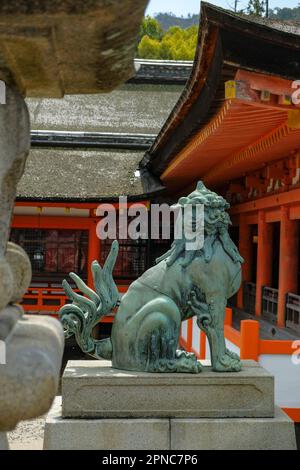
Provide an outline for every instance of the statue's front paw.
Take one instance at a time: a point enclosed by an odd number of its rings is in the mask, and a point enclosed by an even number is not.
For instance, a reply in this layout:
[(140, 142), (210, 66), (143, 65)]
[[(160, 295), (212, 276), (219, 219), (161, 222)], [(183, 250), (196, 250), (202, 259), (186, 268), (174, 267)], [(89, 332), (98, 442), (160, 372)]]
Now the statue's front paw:
[(200, 373), (202, 370), (202, 366), (200, 362), (198, 361), (196, 356), (194, 353), (185, 351), (186, 350), (176, 350), (176, 352), (175, 356), (178, 362), (177, 363), (178, 372), (183, 371), (181, 372)]
[(182, 373), (191, 373), (196, 374), (201, 372), (202, 370), (202, 366), (195, 356), (193, 357), (195, 358), (189, 357), (182, 357), (178, 359), (177, 360), (177, 364), (176, 366), (177, 372)]
[(217, 372), (240, 372), (242, 367), (240, 359), (233, 358), (226, 354), (224, 354), (221, 358), (217, 360), (215, 364), (213, 366), (213, 370)]
[(191, 373), (196, 374), (201, 372), (202, 370), (202, 366), (195, 355), (195, 354), (185, 351), (181, 350), (177, 350), (176, 353), (176, 371), (180, 373)]

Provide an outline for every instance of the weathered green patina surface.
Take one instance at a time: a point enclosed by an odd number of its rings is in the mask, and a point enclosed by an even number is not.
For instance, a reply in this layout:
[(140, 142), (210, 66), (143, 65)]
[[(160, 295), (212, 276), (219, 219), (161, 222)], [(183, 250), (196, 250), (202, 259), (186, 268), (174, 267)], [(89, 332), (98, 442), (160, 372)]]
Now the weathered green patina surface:
[(186, 238), (176, 239), (170, 250), (156, 264), (133, 283), (121, 300), (113, 326), (111, 338), (99, 341), (92, 338), (92, 330), (101, 317), (109, 313), (119, 302), (119, 295), (112, 276), (112, 272), (118, 251), (118, 242), (113, 243), (111, 252), (103, 268), (95, 261), (92, 266), (95, 286), (95, 292), (88, 288), (79, 277), (71, 272), (71, 277), (86, 297), (76, 294), (65, 280), (62, 286), (73, 303), (65, 306), (60, 311), (61, 319), (67, 337), (74, 334), (81, 349), (93, 357), (111, 359), (114, 367), (120, 369), (153, 372), (178, 372), (197, 373), (201, 371), (201, 365), (193, 354), (177, 349), (181, 322), (196, 315), (198, 326), (206, 333), (210, 346), (213, 371), (240, 371), (241, 365), (239, 357), (226, 348), (224, 336), (224, 319), (227, 300), (237, 292), (241, 283), (241, 265), (243, 261), (228, 233), (230, 219), (226, 211), (229, 205), (223, 198), (210, 191), (200, 182), (194, 192), (178, 201), (179, 206), (191, 205), (195, 207), (200, 204), (204, 204), (204, 244), (202, 249), (194, 250), (186, 250)]

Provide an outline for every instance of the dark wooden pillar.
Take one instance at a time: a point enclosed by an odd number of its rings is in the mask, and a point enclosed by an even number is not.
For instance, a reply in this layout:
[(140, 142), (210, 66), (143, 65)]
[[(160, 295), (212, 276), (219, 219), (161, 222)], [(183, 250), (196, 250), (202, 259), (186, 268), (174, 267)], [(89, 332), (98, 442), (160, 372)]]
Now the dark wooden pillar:
[(262, 288), (265, 286), (271, 286), (272, 282), (272, 263), (273, 241), (273, 234), (272, 225), (266, 222), (265, 211), (259, 211), (258, 216), (258, 234), (257, 265), (256, 288), (256, 299), (255, 312), (257, 316), (261, 316), (262, 304)]
[(251, 281), (252, 263), (252, 258), (253, 254), (251, 234), (251, 225), (247, 224), (245, 214), (240, 215), (239, 228), (239, 251), (245, 262), (242, 266), (242, 285), (238, 293), (237, 298), (237, 307), (242, 309), (244, 308), (243, 295), (243, 283)]
[(297, 293), (298, 283), (298, 262), (299, 238), (298, 221), (294, 220), (290, 220), (289, 209), (288, 207), (281, 207), (280, 247), (279, 276), (278, 308), (278, 326), (285, 327), (286, 297), (286, 293)]

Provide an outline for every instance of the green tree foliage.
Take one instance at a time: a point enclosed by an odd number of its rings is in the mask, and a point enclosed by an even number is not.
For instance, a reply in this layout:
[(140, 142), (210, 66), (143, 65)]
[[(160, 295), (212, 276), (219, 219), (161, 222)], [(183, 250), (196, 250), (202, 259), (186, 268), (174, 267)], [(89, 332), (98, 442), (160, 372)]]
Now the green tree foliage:
[[(157, 13), (154, 19), (157, 20), (163, 31), (167, 31), (171, 26), (178, 26), (184, 29), (194, 25), (197, 26), (199, 25), (199, 15), (193, 14), (192, 16), (191, 14), (186, 17), (179, 17), (171, 13)], [(299, 6), (292, 8), (286, 7), (269, 9), (269, 14), (270, 18), (276, 18), (282, 20), (300, 20), (300, 1)], [(237, 5), (237, 9), (239, 13), (246, 13), (247, 8), (242, 10), (239, 6), (246, 2), (239, 1)], [(266, 0), (264, 2), (260, 1), (260, 3), (264, 3), (264, 11), (266, 8)], [(234, 1), (228, 3), (234, 6)], [(277, 2), (274, 0), (273, 5)], [(271, 3), (269, 0), (269, 4)]]
[[(154, 18), (147, 16), (144, 20), (141, 26), (139, 38), (139, 42), (137, 55), (141, 58), (163, 60), (193, 60), (195, 53), (198, 33), (199, 15), (190, 15), (186, 18), (182, 17), (177, 17), (171, 13), (159, 13)], [(300, 5), (295, 8), (276, 8), (269, 11), (270, 18), (275, 18), (281, 20), (295, 20), (300, 21)], [(258, 16), (264, 16), (266, 12), (266, 0), (248, 0), (247, 14)]]
[(156, 19), (149, 16), (148, 16), (144, 18), (140, 28), (139, 38), (139, 42), (145, 36), (147, 36), (152, 39), (157, 40), (161, 40), (163, 36), (163, 30), (160, 24)]
[(282, 20), (300, 21), (300, 4), (298, 7), (294, 8), (286, 8), (288, 7), (282, 8), (276, 8), (272, 10), (270, 10), (270, 18), (276, 18)]
[(174, 26), (178, 26), (183, 29), (190, 28), (188, 27), (194, 26), (198, 26), (199, 24), (199, 14), (192, 14), (194, 15), (188, 14), (187, 18), (182, 16), (180, 18), (172, 13), (159, 13), (155, 15), (155, 18), (159, 23), (165, 32), (166, 31), (171, 27)]
[(177, 60), (193, 60), (195, 55), (198, 33), (198, 26), (192, 26), (186, 29), (182, 29), (178, 26), (172, 26), (161, 37), (155, 38), (153, 35), (147, 34), (142, 37), (138, 47), (138, 57), (146, 59)]
[(249, 0), (248, 6), (247, 9), (247, 13), (251, 15), (258, 16), (263, 16), (263, 15), (265, 12), (265, 1), (263, 0)]
[(139, 58), (148, 59), (160, 59), (160, 41), (153, 39), (147, 35), (142, 37), (140, 44), (139, 42), (138, 51), (138, 56)]

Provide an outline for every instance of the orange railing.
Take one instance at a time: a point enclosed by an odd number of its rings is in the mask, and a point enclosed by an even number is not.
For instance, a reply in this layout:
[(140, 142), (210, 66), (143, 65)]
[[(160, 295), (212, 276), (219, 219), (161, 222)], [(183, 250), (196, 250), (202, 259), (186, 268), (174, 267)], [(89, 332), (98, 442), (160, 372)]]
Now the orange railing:
[[(226, 316), (224, 324), (224, 330), (225, 338), (237, 347), (240, 351), (240, 355), (241, 359), (250, 359), (258, 361), (260, 355), (268, 354), (281, 355), (292, 355), (295, 351), (292, 340), (284, 340), (260, 339), (259, 321), (255, 320), (241, 320), (240, 332), (232, 326), (232, 308), (226, 308)], [(181, 329), (180, 345), (189, 352), (193, 352), (200, 359), (206, 359), (206, 342), (204, 332), (199, 330), (193, 319), (188, 319), (186, 327), (186, 333), (184, 337)]]
[(58, 312), (60, 308), (68, 302), (68, 300), (62, 288), (54, 285), (48, 284), (41, 285), (42, 283), (37, 284), (39, 285), (32, 285), (24, 296), (22, 304), (23, 307), (26, 312), (37, 312), (41, 314), (45, 312), (50, 313)]
[[(40, 282), (30, 286), (21, 303), (25, 311), (28, 313), (48, 314), (56, 316), (61, 307), (69, 302), (64, 291), (60, 285)], [(119, 291), (124, 294), (128, 289), (128, 285), (118, 285)], [(106, 318), (102, 321), (109, 322), (113, 321), (113, 315), (105, 317)], [(81, 292), (77, 289), (74, 289), (75, 292)]]

